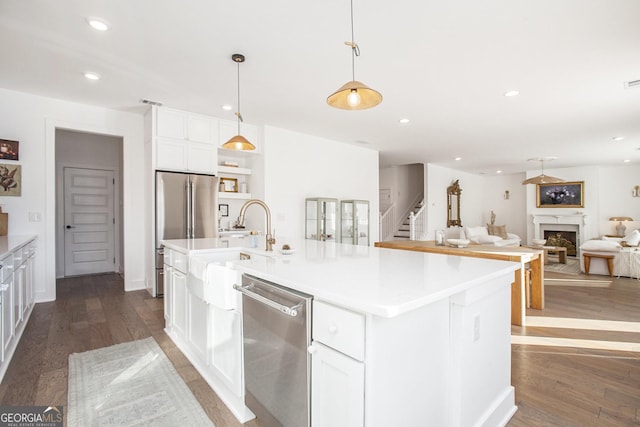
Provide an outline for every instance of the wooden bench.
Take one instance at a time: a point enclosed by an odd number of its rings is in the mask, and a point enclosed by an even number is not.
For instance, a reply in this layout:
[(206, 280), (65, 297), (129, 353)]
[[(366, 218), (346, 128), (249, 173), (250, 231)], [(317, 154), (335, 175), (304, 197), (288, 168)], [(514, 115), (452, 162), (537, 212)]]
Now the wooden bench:
[(591, 253), (583, 253), (584, 261), (584, 265), (586, 274), (589, 274), (591, 258), (596, 258), (605, 259), (607, 263), (608, 270), (611, 277), (613, 276), (614, 264), (614, 255), (597, 254)]

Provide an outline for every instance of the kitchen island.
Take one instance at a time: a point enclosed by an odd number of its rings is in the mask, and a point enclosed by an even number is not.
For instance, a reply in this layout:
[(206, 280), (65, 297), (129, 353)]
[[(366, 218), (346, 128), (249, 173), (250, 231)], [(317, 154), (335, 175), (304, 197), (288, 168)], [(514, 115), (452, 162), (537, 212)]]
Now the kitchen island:
[[(170, 252), (169, 261), (183, 269), (165, 289), (167, 332), (239, 419), (243, 423), (252, 415), (243, 405), (242, 338), (240, 298), (238, 292), (228, 289), (245, 273), (313, 296), (313, 326), (311, 400), (312, 426), (335, 425), (382, 426), (394, 425), (493, 426), (505, 425), (515, 411), (514, 391), (510, 383), (510, 289), (517, 263), (305, 240), (293, 243), (290, 255), (247, 248), (243, 239), (194, 239), (162, 242)], [(213, 284), (198, 279), (207, 259), (216, 265), (208, 271), (220, 279)], [(248, 254), (251, 258), (240, 260), (240, 252)]]

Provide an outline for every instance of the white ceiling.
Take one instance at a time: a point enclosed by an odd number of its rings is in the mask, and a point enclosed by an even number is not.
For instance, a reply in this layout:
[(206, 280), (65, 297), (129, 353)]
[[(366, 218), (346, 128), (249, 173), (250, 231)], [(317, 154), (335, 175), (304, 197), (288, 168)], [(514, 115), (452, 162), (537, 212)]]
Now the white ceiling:
[[(640, 163), (640, 88), (626, 89), (623, 82), (640, 79), (640, 0), (454, 0), (354, 0), (355, 39), (363, 53), (356, 60), (355, 77), (384, 94), (383, 103), (366, 111), (338, 111), (326, 105), (326, 97), (351, 78), (351, 52), (343, 42), (350, 39), (349, 0), (233, 0), (0, 0), (0, 87), (120, 110), (142, 111), (141, 97), (161, 102), (167, 106), (232, 119), (234, 113), (221, 110), (221, 104), (236, 105), (236, 65), (229, 57), (237, 51), (248, 58), (241, 66), (241, 107), (246, 123), (267, 124), (349, 143), (364, 144), (381, 152), (381, 164), (432, 163), (468, 172), (492, 174), (539, 170), (539, 164), (527, 158), (558, 156), (547, 168), (596, 164), (622, 165), (625, 158)], [(101, 17), (113, 26), (102, 34), (86, 25), (87, 16)], [(103, 75), (99, 82), (88, 82), (81, 74), (89, 69)], [(520, 90), (520, 97), (503, 97), (504, 91)], [(400, 125), (400, 118), (410, 118), (410, 124)], [(613, 136), (626, 137), (614, 143)]]

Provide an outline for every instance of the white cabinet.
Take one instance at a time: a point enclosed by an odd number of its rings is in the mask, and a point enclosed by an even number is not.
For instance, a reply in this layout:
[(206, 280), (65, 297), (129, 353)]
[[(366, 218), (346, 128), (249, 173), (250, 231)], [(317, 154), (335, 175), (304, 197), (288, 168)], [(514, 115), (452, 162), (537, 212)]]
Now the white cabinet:
[(319, 427), (355, 426), (360, 427), (364, 426), (364, 363), (359, 362), (341, 353), (315, 342), (312, 347), (312, 389), (311, 393), (312, 407), (312, 426)]
[(3, 281), (0, 284), (2, 288), (2, 299), (1, 304), (2, 314), (1, 318), (2, 324), (2, 361), (4, 361), (8, 352), (8, 348), (12, 343), (14, 336), (15, 329), (14, 326), (14, 313), (13, 315), (14, 303), (13, 268), (13, 255), (9, 254), (0, 261), (0, 265), (2, 265), (0, 272)]
[(174, 268), (172, 273), (173, 279), (173, 329), (175, 333), (181, 336), (185, 336), (187, 323), (187, 282), (185, 274)]
[(211, 345), (209, 358), (211, 367), (215, 369), (215, 373), (236, 396), (242, 396), (243, 387), (242, 378), (242, 316), (240, 311), (234, 310), (225, 310), (210, 304), (210, 313), (213, 321), (209, 324)]
[[(165, 263), (163, 269), (164, 269), (163, 274), (164, 294), (166, 296), (163, 298), (164, 306), (165, 329), (171, 330), (173, 323), (173, 310), (172, 308), (174, 303), (173, 300), (173, 268), (169, 264)], [(167, 251), (165, 248), (165, 260), (167, 260)]]
[(364, 423), (365, 373), (365, 317), (361, 314), (316, 300), (313, 304), (313, 343), (310, 349), (312, 364), (312, 412), (312, 423), (313, 427), (354, 426), (362, 427)]
[(5, 254), (0, 254), (0, 314), (0, 329), (1, 333), (0, 354), (0, 381), (5, 372), (26, 325), (33, 308), (35, 299), (34, 269), (35, 249), (35, 238), (30, 236), (2, 236), (0, 240), (0, 247), (10, 248)]
[(172, 170), (207, 173), (212, 174), (216, 173), (217, 163), (218, 131), (217, 121), (211, 117), (177, 110), (160, 107), (156, 109), (155, 143), (156, 151), (156, 169)]
[(187, 329), (187, 341), (196, 357), (206, 363), (207, 357), (208, 338), (207, 333), (209, 327), (208, 306), (198, 295), (191, 291), (191, 282), (187, 279), (187, 320), (188, 324)]

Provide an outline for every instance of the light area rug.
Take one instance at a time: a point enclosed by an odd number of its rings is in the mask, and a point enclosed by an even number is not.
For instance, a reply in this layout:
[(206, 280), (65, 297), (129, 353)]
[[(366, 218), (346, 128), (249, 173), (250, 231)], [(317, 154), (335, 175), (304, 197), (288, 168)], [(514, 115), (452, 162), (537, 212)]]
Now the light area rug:
[(574, 258), (567, 258), (567, 264), (558, 263), (558, 257), (550, 256), (549, 263), (544, 265), (545, 274), (549, 272), (562, 274), (564, 276), (559, 276), (549, 277), (545, 275), (544, 286), (564, 286), (587, 287), (600, 287), (604, 288), (612, 286), (612, 280), (606, 276), (584, 276), (578, 277), (581, 273), (579, 260)]
[(213, 424), (153, 337), (80, 353), (74, 353), (69, 356), (68, 405), (68, 426), (188, 426), (213, 426)]

